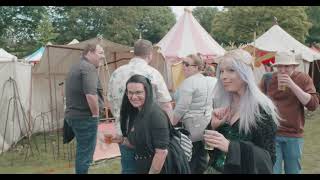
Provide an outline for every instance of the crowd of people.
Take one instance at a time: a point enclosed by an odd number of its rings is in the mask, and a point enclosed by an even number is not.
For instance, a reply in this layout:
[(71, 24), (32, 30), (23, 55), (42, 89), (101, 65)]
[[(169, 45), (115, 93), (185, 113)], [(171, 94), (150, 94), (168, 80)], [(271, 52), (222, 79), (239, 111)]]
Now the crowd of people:
[[(253, 73), (254, 67), (253, 58), (247, 51), (240, 49), (231, 50), (223, 56), (216, 59), (217, 65), (206, 64), (198, 54), (192, 54), (182, 59), (185, 78), (176, 91), (171, 95), (162, 76), (159, 71), (149, 65), (152, 59), (152, 43), (147, 40), (139, 39), (134, 44), (134, 56), (129, 63), (118, 68), (113, 72), (108, 83), (107, 98), (111, 106), (111, 111), (115, 119), (116, 134), (111, 136), (111, 142), (119, 144), (121, 156), (121, 174), (204, 174), (234, 174), (263, 174), (282, 173), (282, 169), (289, 174), (301, 173), (301, 159), (303, 144), (304, 112), (306, 108), (313, 112), (319, 105), (319, 100), (312, 79), (305, 73), (296, 71), (297, 63), (294, 55), (286, 52), (276, 52), (275, 63), (266, 65), (267, 74), (263, 76), (261, 82), (257, 84)], [(89, 44), (84, 50), (80, 62), (72, 66), (65, 82), (66, 102), (65, 119), (74, 132), (77, 143), (76, 152), (75, 171), (78, 175), (88, 173), (88, 169), (92, 160), (95, 147), (99, 114), (104, 107), (102, 89), (97, 69), (101, 60), (105, 58), (103, 48), (98, 44)], [(192, 156), (190, 160), (186, 157), (182, 145), (173, 137), (177, 126), (187, 131), (192, 143)]]

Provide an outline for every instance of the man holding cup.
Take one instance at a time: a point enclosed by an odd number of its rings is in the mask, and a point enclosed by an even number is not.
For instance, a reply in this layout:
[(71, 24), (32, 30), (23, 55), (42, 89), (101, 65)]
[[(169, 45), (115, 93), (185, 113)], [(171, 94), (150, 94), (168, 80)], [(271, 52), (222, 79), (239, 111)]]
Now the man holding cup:
[(271, 81), (268, 88), (267, 95), (271, 98), (278, 109), (282, 120), (277, 131), (276, 142), (276, 162), (273, 169), (273, 173), (278, 174), (282, 174), (282, 163), (284, 163), (284, 170), (286, 174), (299, 174), (301, 171), (301, 158), (303, 146), (303, 132), (305, 120), (304, 115), (304, 110), (305, 106), (309, 111), (315, 111), (319, 104), (319, 101), (316, 94), (316, 90), (312, 80), (308, 74), (294, 70), (300, 64), (296, 62), (294, 54), (285, 52), (278, 52), (275, 56), (275, 64), (273, 65), (277, 71), (273, 73)]

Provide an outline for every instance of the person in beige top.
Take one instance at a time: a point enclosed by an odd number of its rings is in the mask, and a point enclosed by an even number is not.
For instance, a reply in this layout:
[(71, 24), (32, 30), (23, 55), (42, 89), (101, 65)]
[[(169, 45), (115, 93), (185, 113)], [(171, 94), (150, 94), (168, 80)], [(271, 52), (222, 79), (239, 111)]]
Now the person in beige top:
[[(275, 174), (282, 174), (282, 163), (284, 163), (284, 170), (286, 174), (297, 174), (301, 172), (301, 157), (303, 146), (303, 133), (305, 121), (304, 114), (304, 110), (305, 106), (309, 111), (315, 111), (319, 104), (319, 101), (316, 94), (316, 90), (312, 80), (309, 75), (295, 70), (299, 64), (295, 61), (295, 57), (293, 54), (284, 52), (278, 52), (275, 57), (275, 64), (272, 66), (276, 67), (277, 71), (273, 73), (268, 89), (267, 94), (274, 102), (278, 109), (281, 117), (280, 126), (277, 131), (276, 142), (276, 153), (277, 159), (273, 169)], [(262, 83), (262, 88), (264, 89), (264, 83)]]

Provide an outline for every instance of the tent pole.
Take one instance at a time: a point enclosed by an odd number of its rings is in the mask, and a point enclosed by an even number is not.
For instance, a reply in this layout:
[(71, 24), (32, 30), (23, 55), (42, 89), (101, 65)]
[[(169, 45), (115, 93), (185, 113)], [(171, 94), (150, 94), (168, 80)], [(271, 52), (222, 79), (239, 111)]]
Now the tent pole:
[(29, 116), (28, 114), (29, 118), (29, 126), (30, 136), (32, 132), (31, 131), (31, 127), (33, 127), (31, 115), (32, 105), (32, 99), (33, 91), (32, 93), (33, 89), (33, 79), (32, 66), (31, 69), (31, 78), (30, 93), (29, 108)]
[[(116, 62), (116, 52), (114, 52), (114, 62)], [(117, 69), (117, 63), (115, 63), (115, 69)]]
[[(108, 119), (108, 108), (106, 98), (105, 99), (106, 93), (107, 82), (106, 79), (106, 74), (105, 70), (107, 70), (107, 68), (101, 68), (100, 66), (99, 72), (102, 71), (102, 75), (103, 79), (102, 78), (103, 83), (102, 88), (103, 96), (105, 111), (106, 119)], [(104, 58), (104, 65), (102, 66), (107, 66), (106, 61)]]
[[(318, 64), (319, 63), (317, 62), (320, 61), (320, 60), (319, 60), (316, 61), (317, 72), (319, 72), (317, 74), (319, 75), (320, 69)], [(319, 76), (317, 77), (319, 78)]]
[[(312, 64), (312, 76), (313, 82), (314, 80), (314, 69), (315, 71), (314, 67), (315, 69), (314, 65), (315, 61), (313, 61)], [(315, 83), (316, 82), (314, 82), (314, 83)]]
[(59, 158), (60, 148), (60, 144), (59, 131), (60, 125), (59, 127), (60, 123), (59, 124), (60, 117), (58, 115), (58, 110), (57, 99), (57, 95), (56, 80), (56, 76), (55, 74), (53, 75), (54, 81), (54, 87), (55, 103), (55, 110), (56, 118), (57, 132), (56, 130), (57, 134), (57, 150), (58, 148), (57, 154), (57, 158)]
[[(256, 40), (256, 31), (254, 31), (254, 36), (253, 39), (254, 41), (253, 40), (254, 48), (253, 48), (253, 58), (255, 62), (256, 59), (255, 59), (256, 58), (256, 47), (255, 47), (255, 40)], [(256, 63), (254, 62), (254, 63)]]
[(31, 136), (31, 121), (32, 123), (31, 118), (32, 103), (32, 97), (33, 91), (32, 93), (33, 87), (32, 89), (33, 84), (32, 86), (33, 82), (33, 77), (32, 68), (31, 71), (31, 81), (30, 90), (29, 105), (29, 110), (28, 115), (29, 123), (28, 121), (29, 127), (29, 129), (28, 130)]
[(51, 114), (51, 121), (52, 127), (51, 127), (53, 130), (53, 115), (52, 111), (53, 107), (52, 102), (52, 87), (51, 82), (52, 84), (51, 79), (51, 72), (50, 61), (50, 57), (49, 52), (50, 54), (50, 48), (48, 48), (48, 55), (47, 53), (48, 61), (48, 74), (49, 78), (48, 76), (49, 85), (50, 101), (50, 107), (49, 111)]
[[(48, 61), (48, 77), (49, 85), (50, 101), (50, 107), (49, 111), (51, 115), (51, 126), (52, 124), (51, 130), (49, 130), (50, 133), (52, 129), (52, 132), (54, 128), (53, 119), (53, 113), (52, 111), (53, 107), (52, 102), (52, 92), (51, 77), (50, 59), (50, 57), (49, 52), (50, 54), (50, 49), (48, 46), (48, 55), (47, 53)], [(53, 143), (52, 145), (53, 155), (53, 159), (55, 160), (54, 150)]]
[[(110, 78), (110, 73), (108, 65), (106, 58), (104, 58), (104, 64), (105, 62), (104, 66), (105, 64), (105, 70), (106, 70), (108, 74), (108, 78)], [(116, 52), (114, 52), (114, 57), (116, 61)]]

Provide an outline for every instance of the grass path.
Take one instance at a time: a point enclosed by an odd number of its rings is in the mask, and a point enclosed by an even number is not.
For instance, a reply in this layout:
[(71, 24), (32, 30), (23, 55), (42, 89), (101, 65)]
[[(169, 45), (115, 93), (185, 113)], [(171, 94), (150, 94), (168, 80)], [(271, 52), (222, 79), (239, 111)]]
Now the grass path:
[(302, 163), (302, 173), (305, 174), (320, 174), (320, 139), (320, 108), (318, 108), (315, 112), (309, 113), (307, 113), (306, 117), (305, 128), (304, 141), (304, 145)]
[[(60, 158), (53, 158), (54, 150), (56, 146), (56, 135), (52, 135), (48, 136), (46, 149), (45, 149), (42, 135), (35, 135), (34, 137), (38, 145), (39, 152), (35, 151), (33, 156), (27, 156), (28, 160), (25, 160), (25, 152), (22, 145), (26, 143), (22, 141), (12, 151), (0, 154), (0, 174), (74, 174), (74, 159), (69, 161), (70, 157), (67, 157), (66, 153), (69, 145), (64, 145), (61, 147)], [(320, 107), (314, 112), (310, 112), (306, 113), (306, 117), (304, 141), (304, 146), (302, 164), (302, 174), (320, 174), (320, 141), (319, 143), (320, 135)], [(90, 167), (89, 172), (91, 174), (120, 174), (120, 157), (117, 158), (111, 159), (96, 163)]]

